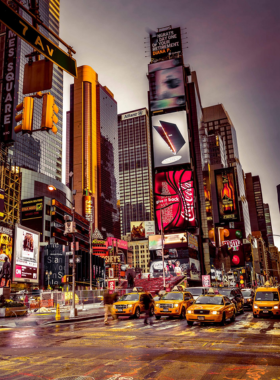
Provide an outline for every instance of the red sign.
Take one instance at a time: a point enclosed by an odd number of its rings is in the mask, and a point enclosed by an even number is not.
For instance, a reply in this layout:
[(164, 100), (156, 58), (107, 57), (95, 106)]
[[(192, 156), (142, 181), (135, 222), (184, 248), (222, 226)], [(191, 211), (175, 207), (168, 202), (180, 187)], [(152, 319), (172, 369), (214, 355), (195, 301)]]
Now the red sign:
[(202, 275), (202, 286), (205, 287), (211, 287), (211, 279), (210, 275)]
[(115, 281), (108, 281), (108, 289), (111, 290), (115, 290)]
[(177, 171), (169, 171), (161, 173), (157, 173), (155, 176), (155, 192), (156, 214), (159, 231), (161, 230), (160, 215), (160, 211), (162, 208), (162, 217), (163, 227), (166, 232), (170, 230), (178, 229), (182, 230), (188, 227), (195, 227), (196, 225), (194, 202), (194, 190), (191, 171), (181, 170)]
[(118, 248), (127, 250), (128, 248), (128, 242), (126, 241), (121, 240), (116, 238), (108, 237), (107, 240), (107, 248), (108, 246), (112, 246), (116, 247), (116, 240), (118, 243)]

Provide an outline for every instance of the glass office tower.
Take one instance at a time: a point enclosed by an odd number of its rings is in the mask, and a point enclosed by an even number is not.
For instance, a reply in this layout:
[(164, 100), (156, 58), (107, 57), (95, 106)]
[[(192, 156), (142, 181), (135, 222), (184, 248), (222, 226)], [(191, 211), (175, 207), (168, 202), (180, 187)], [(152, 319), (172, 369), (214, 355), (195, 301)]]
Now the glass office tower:
[(154, 220), (153, 197), (152, 172), (151, 153), (151, 144), (150, 140), (148, 112), (146, 108), (118, 115), (118, 135), (119, 157), (120, 200), (121, 228), (121, 234), (125, 235), (130, 232), (130, 223), (133, 221), (145, 221)]
[[(51, 132), (38, 132), (31, 136), (27, 134), (23, 135), (20, 133), (16, 135), (14, 145), (9, 147), (8, 154), (12, 164), (33, 170), (44, 174), (50, 177), (60, 181), (62, 180), (62, 131), (63, 109), (63, 71), (54, 64), (53, 69), (53, 77), (52, 88), (49, 92), (55, 97), (55, 102), (59, 108), (57, 127), (58, 131), (56, 135)], [(22, 103), (24, 95), (22, 95), (23, 85), (24, 67), (28, 60), (25, 56), (34, 50), (25, 42), (17, 37), (17, 61), (15, 93), (15, 105)], [(39, 12), (42, 22), (59, 36), (60, 10), (60, 0), (39, 0)], [(39, 129), (41, 124), (42, 99), (34, 99), (33, 129)], [(54, 43), (58, 45), (58, 41), (42, 27), (39, 28), (41, 32)], [(32, 23), (31, 17), (21, 10), (19, 11), (28, 22)], [(45, 59), (42, 55), (39, 59)], [(16, 126), (16, 121), (13, 125)]]

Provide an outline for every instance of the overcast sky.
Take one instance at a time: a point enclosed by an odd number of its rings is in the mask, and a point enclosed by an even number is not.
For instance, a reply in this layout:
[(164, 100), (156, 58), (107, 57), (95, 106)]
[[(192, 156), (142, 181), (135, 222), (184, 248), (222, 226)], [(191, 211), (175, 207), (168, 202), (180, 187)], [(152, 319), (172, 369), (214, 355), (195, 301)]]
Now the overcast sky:
[[(274, 233), (280, 235), (280, 217), (277, 199), (276, 185), (280, 184), (280, 129), (279, 125), (280, 115), (280, 0), (131, 0), (61, 0), (60, 36), (78, 52), (75, 56), (78, 66), (89, 65), (98, 73), (100, 83), (107, 86), (115, 95), (119, 113), (148, 106), (147, 101), (148, 82), (146, 76), (149, 59), (144, 43), (148, 38), (147, 27), (153, 30), (169, 25), (176, 27), (187, 28), (188, 46), (184, 51), (184, 62), (197, 72), (202, 102), (204, 107), (222, 103), (228, 112), (237, 131), (240, 159), (244, 172), (250, 172), (254, 175), (260, 175), (264, 202), (270, 205)], [(74, 81), (70, 75), (64, 73), (64, 114), (69, 108), (69, 85)], [(280, 238), (275, 238), (276, 245), (280, 248)]]

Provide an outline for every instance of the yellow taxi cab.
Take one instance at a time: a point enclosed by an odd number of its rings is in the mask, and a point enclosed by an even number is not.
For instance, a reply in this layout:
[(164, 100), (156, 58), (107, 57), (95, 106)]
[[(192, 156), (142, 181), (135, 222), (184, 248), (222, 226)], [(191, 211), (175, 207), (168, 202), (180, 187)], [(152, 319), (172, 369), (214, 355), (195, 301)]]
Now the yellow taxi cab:
[(183, 290), (180, 288), (175, 287), (172, 291), (167, 293), (161, 297), (160, 301), (156, 301), (155, 308), (155, 317), (159, 320), (163, 316), (178, 316), (182, 319), (185, 318), (188, 307), (192, 305), (194, 301), (192, 294), (186, 290)]
[(261, 316), (276, 316), (274, 317), (280, 316), (280, 299), (279, 288), (275, 287), (271, 287), (268, 281), (264, 287), (260, 287), (256, 289), (253, 305), (253, 314), (254, 318)]
[(222, 295), (218, 294), (214, 294), (214, 292), (210, 287), (208, 295), (199, 296), (193, 305), (188, 308), (186, 316), (187, 322), (188, 325), (192, 326), (194, 322), (202, 322), (221, 323), (223, 326), (228, 318), (233, 322), (235, 321), (236, 312), (234, 304), (230, 300), (227, 296)]
[[(112, 308), (112, 312), (117, 318), (120, 316), (132, 316), (136, 318), (139, 318), (141, 314), (145, 312), (145, 306), (144, 308), (143, 298), (145, 294), (142, 289), (138, 288), (133, 288), (133, 292), (125, 294), (119, 299), (119, 301), (114, 303)], [(150, 315), (153, 316), (154, 314), (154, 306), (155, 302), (151, 294), (149, 292), (149, 297), (151, 301), (150, 304)]]

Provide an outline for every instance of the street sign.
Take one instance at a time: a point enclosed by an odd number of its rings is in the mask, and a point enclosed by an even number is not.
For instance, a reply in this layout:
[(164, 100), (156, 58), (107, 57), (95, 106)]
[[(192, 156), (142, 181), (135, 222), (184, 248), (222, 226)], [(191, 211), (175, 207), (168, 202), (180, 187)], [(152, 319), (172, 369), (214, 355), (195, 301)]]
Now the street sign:
[(0, 1), (0, 21), (4, 24), (26, 42), (41, 54), (67, 72), (72, 76), (77, 77), (77, 73), (76, 60), (71, 57), (65, 52), (47, 38), (17, 13), (1, 0)]

